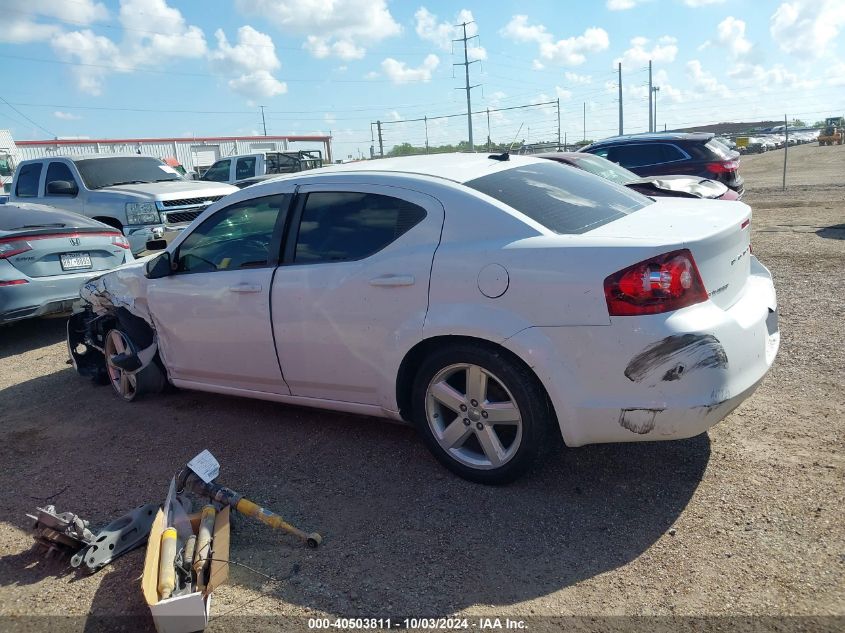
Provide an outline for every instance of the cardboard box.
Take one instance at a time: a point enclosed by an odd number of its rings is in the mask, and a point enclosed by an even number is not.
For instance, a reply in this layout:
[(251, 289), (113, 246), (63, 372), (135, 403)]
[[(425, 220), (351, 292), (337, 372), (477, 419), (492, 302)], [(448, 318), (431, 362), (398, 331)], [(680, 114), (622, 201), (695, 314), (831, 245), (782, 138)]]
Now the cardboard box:
[[(150, 609), (157, 633), (190, 633), (202, 630), (208, 625), (212, 591), (228, 579), (228, 565), (230, 538), (229, 508), (225, 507), (216, 515), (213, 536), (209, 580), (205, 594), (196, 592), (159, 601), (157, 586), (158, 580), (161, 535), (164, 530), (164, 514), (160, 509), (152, 526), (147, 547), (142, 580), (142, 590), (144, 598)], [(199, 514), (191, 515), (192, 524), (195, 534), (198, 530)]]

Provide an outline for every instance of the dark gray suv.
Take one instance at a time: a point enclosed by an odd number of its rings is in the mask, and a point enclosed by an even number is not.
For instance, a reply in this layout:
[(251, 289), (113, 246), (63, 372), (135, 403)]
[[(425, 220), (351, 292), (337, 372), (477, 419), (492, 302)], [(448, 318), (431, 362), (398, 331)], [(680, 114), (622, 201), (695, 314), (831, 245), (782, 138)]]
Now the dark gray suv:
[(744, 182), (739, 173), (739, 153), (730, 149), (711, 133), (657, 133), (619, 136), (610, 138), (590, 144), (580, 150), (603, 157), (624, 167), (640, 176), (683, 175), (692, 175), (719, 181), (740, 195), (744, 192)]

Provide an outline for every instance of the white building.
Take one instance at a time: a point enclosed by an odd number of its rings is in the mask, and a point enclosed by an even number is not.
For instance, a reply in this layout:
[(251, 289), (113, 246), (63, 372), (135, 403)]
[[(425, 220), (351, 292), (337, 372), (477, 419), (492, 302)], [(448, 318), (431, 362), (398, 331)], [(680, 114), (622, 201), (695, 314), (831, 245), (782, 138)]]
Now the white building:
[(266, 151), (321, 150), (324, 164), (332, 163), (331, 136), (246, 136), (242, 137), (198, 137), (111, 139), (66, 139), (17, 141), (18, 161), (54, 155), (75, 155), (103, 153), (131, 153), (156, 157), (161, 159), (174, 158), (187, 170), (201, 173), (219, 159), (227, 156)]

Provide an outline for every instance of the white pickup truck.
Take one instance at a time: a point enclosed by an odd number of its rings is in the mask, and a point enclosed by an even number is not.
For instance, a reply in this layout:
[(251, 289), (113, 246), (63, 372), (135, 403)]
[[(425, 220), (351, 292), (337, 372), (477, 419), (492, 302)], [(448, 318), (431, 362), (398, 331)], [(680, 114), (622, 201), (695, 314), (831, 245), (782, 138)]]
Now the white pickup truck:
[(54, 157), (22, 161), (16, 167), (9, 202), (36, 202), (78, 213), (120, 229), (128, 239), (134, 254), (144, 250), (147, 241), (161, 237), (163, 233), (184, 228), (214, 202), (239, 189), (233, 186), (221, 183), (184, 180), (177, 171), (156, 158), (137, 155), (95, 155)]
[(302, 150), (283, 152), (263, 152), (232, 156), (216, 161), (202, 176), (199, 180), (213, 182), (232, 183), (260, 176), (298, 172), (321, 167), (323, 163), (321, 150)]

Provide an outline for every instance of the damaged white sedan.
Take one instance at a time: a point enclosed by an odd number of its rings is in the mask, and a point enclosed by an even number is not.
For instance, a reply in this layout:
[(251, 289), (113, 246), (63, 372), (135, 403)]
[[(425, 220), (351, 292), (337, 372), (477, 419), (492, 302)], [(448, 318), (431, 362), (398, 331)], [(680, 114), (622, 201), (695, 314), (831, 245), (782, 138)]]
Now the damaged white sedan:
[(512, 481), (533, 462), (546, 433), (559, 432), (567, 445), (686, 438), (705, 432), (751, 395), (772, 364), (779, 345), (776, 299), (771, 276), (750, 252), (750, 207), (739, 202), (668, 199), (654, 200), (586, 173), (537, 158), (457, 154), (400, 158), (336, 166), (267, 181), (237, 192), (212, 205), (160, 254), (93, 279), (82, 290), (88, 305), (68, 322), (68, 346), (79, 373), (108, 382), (127, 401), (166, 385), (412, 421), (440, 462), (463, 477), (488, 484)]

